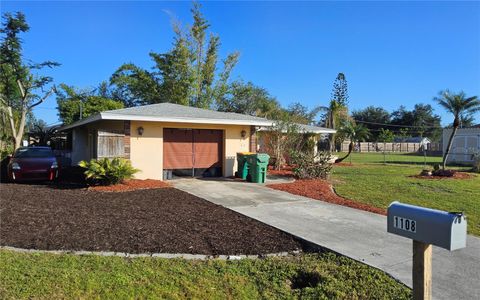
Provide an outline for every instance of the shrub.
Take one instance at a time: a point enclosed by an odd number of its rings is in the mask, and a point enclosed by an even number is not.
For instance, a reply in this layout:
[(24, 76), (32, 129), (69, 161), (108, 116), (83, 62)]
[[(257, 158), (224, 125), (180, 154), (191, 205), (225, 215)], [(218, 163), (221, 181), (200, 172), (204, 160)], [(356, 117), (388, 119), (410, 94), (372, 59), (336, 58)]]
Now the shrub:
[(7, 147), (4, 149), (0, 150), (0, 160), (4, 160), (2, 159), (6, 158), (14, 152), (12, 147)]
[(295, 151), (291, 153), (291, 159), (295, 166), (293, 170), (294, 175), (301, 179), (313, 179), (317, 178), (326, 179), (330, 173), (332, 167), (331, 160), (331, 156), (329, 152), (323, 151), (319, 152), (315, 156), (312, 152), (307, 152)]
[(472, 156), (473, 161), (472, 166), (473, 167), (472, 170), (474, 172), (480, 173), (480, 151), (477, 151), (473, 153)]
[(132, 176), (140, 170), (133, 168), (130, 161), (122, 158), (115, 158), (111, 159), (107, 158), (103, 158), (101, 159), (93, 159), (89, 162), (85, 161), (80, 161), (79, 166), (86, 169), (84, 173), (87, 179), (99, 184), (104, 185), (118, 184), (126, 179), (134, 177)]

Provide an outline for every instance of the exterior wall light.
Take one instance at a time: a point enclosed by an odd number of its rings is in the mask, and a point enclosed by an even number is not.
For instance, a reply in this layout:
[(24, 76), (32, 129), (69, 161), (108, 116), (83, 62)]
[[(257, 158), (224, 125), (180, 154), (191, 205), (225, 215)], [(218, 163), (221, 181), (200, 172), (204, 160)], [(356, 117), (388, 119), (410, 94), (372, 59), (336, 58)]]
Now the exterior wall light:
[(137, 128), (138, 135), (142, 136), (144, 132), (144, 128), (141, 126)]
[(241, 137), (244, 138), (246, 137), (247, 132), (244, 130), (242, 130), (241, 133)]

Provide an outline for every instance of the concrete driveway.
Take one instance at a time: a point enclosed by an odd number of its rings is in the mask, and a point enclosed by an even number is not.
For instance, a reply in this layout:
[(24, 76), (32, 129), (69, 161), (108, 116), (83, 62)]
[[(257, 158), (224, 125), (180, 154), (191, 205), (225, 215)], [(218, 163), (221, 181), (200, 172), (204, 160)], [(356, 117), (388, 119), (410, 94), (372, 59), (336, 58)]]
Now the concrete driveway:
[[(180, 179), (171, 181), (177, 188), (233, 210), (250, 217), (332, 250), (385, 271), (407, 285), (411, 287), (412, 249), (412, 241), (386, 232), (386, 217), (371, 213), (290, 194), (268, 188), (262, 185), (224, 180)], [(433, 299), (480, 299), (480, 238), (468, 236), (466, 248), (452, 252), (434, 247), (433, 252)]]

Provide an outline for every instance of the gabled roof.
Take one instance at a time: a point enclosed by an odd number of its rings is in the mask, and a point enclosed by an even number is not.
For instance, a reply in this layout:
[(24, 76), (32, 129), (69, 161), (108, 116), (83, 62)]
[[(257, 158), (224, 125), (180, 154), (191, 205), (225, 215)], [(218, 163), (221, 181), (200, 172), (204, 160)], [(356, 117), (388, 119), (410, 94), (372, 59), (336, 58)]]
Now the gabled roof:
[(105, 111), (70, 124), (59, 129), (60, 130), (66, 130), (100, 120), (121, 120), (142, 121), (165, 122), (196, 123), (213, 124), (247, 125), (262, 126), (272, 126), (272, 121), (262, 118), (242, 114), (216, 111), (181, 105), (169, 103), (161, 103), (156, 104), (113, 110)]
[(320, 134), (323, 133), (327, 134), (328, 133), (334, 133), (338, 132), (334, 129), (323, 127), (316, 126), (310, 125), (301, 124), (297, 124), (301, 132), (310, 133), (316, 133)]

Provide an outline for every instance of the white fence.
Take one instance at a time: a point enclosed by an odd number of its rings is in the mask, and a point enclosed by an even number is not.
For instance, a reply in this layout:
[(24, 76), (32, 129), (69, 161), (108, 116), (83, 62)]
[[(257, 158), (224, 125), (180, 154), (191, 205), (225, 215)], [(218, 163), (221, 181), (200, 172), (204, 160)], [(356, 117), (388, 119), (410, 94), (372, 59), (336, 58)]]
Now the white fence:
[[(354, 151), (359, 152), (403, 152), (408, 153), (419, 152), (424, 150), (421, 143), (404, 143), (406, 142), (398, 143), (369, 142), (362, 142), (354, 144)], [(429, 143), (426, 148), (427, 152), (437, 152), (441, 153), (441, 144), (437, 143)], [(349, 147), (349, 142), (343, 142), (341, 146), (341, 152), (347, 152)]]

